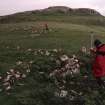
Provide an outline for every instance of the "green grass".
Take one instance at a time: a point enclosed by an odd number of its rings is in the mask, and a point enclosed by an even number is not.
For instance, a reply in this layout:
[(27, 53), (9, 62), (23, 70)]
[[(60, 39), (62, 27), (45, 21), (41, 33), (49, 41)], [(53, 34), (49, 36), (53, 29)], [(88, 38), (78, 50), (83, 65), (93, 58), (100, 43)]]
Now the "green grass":
[[(32, 37), (31, 38), (32, 34), (34, 36), (35, 34), (36, 33), (31, 33), (32, 29), (30, 29), (26, 31), (23, 30), (24, 27), (32, 27), (32, 26), (36, 28), (37, 26), (39, 31), (41, 31), (42, 27), (39, 25), (42, 24), (44, 23), (42, 22), (27, 22), (25, 23), (5, 24), (1, 24), (0, 31), (0, 41), (1, 43), (5, 43), (8, 47), (9, 43), (11, 45), (18, 46), (18, 45), (22, 47), (23, 48), (48, 48), (46, 49), (53, 48), (62, 48), (76, 51), (74, 50), (81, 48), (81, 46), (88, 46), (89, 48), (90, 42), (90, 38), (91, 32), (94, 32), (95, 38), (96, 38), (100, 37), (103, 40), (105, 32), (104, 27), (100, 26), (96, 26), (90, 25), (92, 26), (80, 25), (74, 24), (62, 22), (47, 22), (51, 30), (52, 31), (43, 34), (43, 32), (40, 36)], [(15, 30), (15, 28), (20, 28), (17, 30)], [(74, 46), (74, 45), (78, 45), (79, 46)]]
[(33, 14), (35, 13), (30, 14), (24, 13), (20, 13), (22, 14), (15, 14), (8, 16), (4, 16), (1, 20), (0, 18), (0, 23), (11, 23), (26, 22), (31, 22), (36, 21), (34, 22), (41, 21), (45, 21), (60, 22), (64, 22), (69, 23), (67, 22), (75, 24), (92, 25), (96, 25), (105, 26), (105, 17), (99, 15), (99, 16), (92, 15), (94, 16), (88, 15), (85, 16), (75, 15), (59, 14), (54, 14), (56, 15), (52, 14)]
[[(42, 21), (36, 22), (32, 21), (34, 22), (28, 22), (14, 23), (4, 24), (0, 24), (0, 49), (1, 47), (0, 54), (0, 58), (1, 56), (0, 62), (1, 68), (3, 68), (7, 69), (13, 65), (20, 53), (21, 52), (17, 53), (15, 50), (17, 46), (20, 46), (23, 50), (30, 48), (37, 49), (41, 48), (42, 49), (56, 49), (54, 48), (60, 49), (60, 48), (65, 50), (69, 52), (76, 52), (81, 49), (82, 46), (86, 46), (88, 49), (90, 46), (90, 38), (91, 32), (94, 32), (94, 38), (100, 38), (104, 43), (105, 36), (105, 32), (104, 27), (100, 26), (90, 25), (89, 26), (87, 25), (75, 24), (63, 22), (55, 22), (49, 21), (47, 22), (49, 26), (50, 30), (49, 32), (45, 33), (41, 33), (40, 36), (36, 36), (33, 35), (37, 35), (37, 34), (31, 32), (33, 27), (38, 30), (41, 31), (42, 31), (42, 26), (44, 22)], [(25, 31), (22, 29), (24, 29), (24, 27), (29, 28)], [(16, 30), (14, 29), (18, 28), (18, 30)], [(32, 37), (32, 35), (34, 36), (35, 37)], [(8, 48), (9, 47), (11, 48)]]
[[(91, 17), (93, 16), (88, 17), (76, 16), (78, 17), (70, 16), (48, 16), (50, 15), (44, 16), (38, 16), (32, 15), (30, 18), (28, 15), (28, 18), (24, 17), (20, 18), (20, 16), (16, 18), (17, 20), (20, 19), (20, 23), (16, 23), (16, 20), (14, 23), (14, 20), (9, 23), (0, 24), (0, 69), (2, 73), (3, 73), (7, 71), (14, 66), (16, 61), (20, 59), (19, 57), (27, 57), (23, 51), (29, 48), (36, 49), (56, 49), (54, 48), (60, 49), (60, 48), (65, 50), (68, 52), (78, 52), (78, 50), (80, 50), (82, 46), (86, 46), (88, 49), (90, 46), (90, 38), (91, 32), (94, 32), (94, 38), (100, 38), (104, 43), (105, 41), (105, 29), (102, 23), (99, 22), (99, 19), (104, 20), (104, 17)], [(14, 100), (10, 97), (0, 94), (0, 101), (1, 105), (15, 105), (15, 100)], [(46, 33), (41, 33), (40, 36), (34, 36), (38, 34), (40, 33), (32, 33), (32, 27), (33, 27), (39, 31), (42, 31), (42, 27), (41, 25), (45, 23), (46, 21), (49, 25), (50, 31)], [(16, 50), (17, 46), (20, 46), (20, 50), (18, 51)], [(23, 29), (25, 28), (24, 27), (28, 28), (25, 32)], [(25, 19), (30, 19), (27, 21), (21, 21)], [(18, 30), (15, 29), (17, 28)]]

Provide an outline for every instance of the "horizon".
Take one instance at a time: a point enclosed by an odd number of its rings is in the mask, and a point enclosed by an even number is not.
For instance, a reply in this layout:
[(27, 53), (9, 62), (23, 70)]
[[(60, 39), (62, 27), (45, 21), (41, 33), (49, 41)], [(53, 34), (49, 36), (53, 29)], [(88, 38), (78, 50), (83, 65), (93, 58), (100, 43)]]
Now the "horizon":
[(47, 8), (53, 6), (65, 6), (71, 8), (88, 8), (93, 9), (97, 11), (101, 14), (105, 16), (105, 1), (101, 0), (78, 0), (79, 1), (75, 0), (64, 0), (66, 1), (62, 0), (40, 0), (36, 1), (32, 0), (22, 0), (21, 2), (16, 0), (0, 0), (1, 1), (0, 6), (0, 16), (10, 15), (15, 13), (19, 13), (22, 12), (35, 10)]

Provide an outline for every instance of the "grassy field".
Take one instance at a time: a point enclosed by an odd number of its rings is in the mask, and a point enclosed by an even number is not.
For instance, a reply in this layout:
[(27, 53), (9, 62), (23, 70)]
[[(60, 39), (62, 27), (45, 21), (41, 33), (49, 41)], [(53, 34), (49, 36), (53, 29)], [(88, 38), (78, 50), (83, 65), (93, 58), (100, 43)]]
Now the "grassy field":
[[(71, 50), (80, 48), (80, 46), (84, 45), (85, 46), (89, 46), (90, 42), (90, 36), (92, 31), (93, 33), (95, 38), (97, 38), (99, 37), (103, 39), (104, 35), (105, 32), (104, 27), (100, 26), (96, 26), (92, 25), (90, 26), (74, 24), (62, 22), (52, 22), (48, 21), (47, 23), (48, 23), (50, 30), (49, 32), (45, 33), (40, 33), (42, 30), (42, 26), (40, 26), (44, 24), (44, 22), (28, 22), (18, 23), (4, 24), (0, 24), (0, 41), (1, 43), (4, 42), (4, 44), (13, 44), (15, 46), (19, 45), (25, 48), (33, 47), (34, 48), (48, 48), (48, 50), (50, 45), (50, 48), (60, 48), (71, 49)], [(33, 29), (37, 30), (40, 32), (32, 33), (32, 32)], [(74, 46), (74, 44), (78, 44), (78, 46)], [(72, 48), (72, 46), (77, 48)], [(23, 29), (26, 28), (26, 30)], [(85, 42), (87, 43), (84, 43)]]
[[(11, 68), (14, 67), (15, 63), (20, 59), (33, 59), (33, 56), (27, 57), (29, 56), (26, 56), (24, 51), (28, 49), (62, 49), (66, 51), (67, 52), (73, 53), (77, 53), (81, 48), (82, 46), (86, 46), (89, 50), (90, 47), (90, 44), (91, 32), (93, 32), (95, 40), (97, 38), (98, 38), (105, 42), (105, 28), (103, 23), (104, 17), (100, 17), (101, 20), (99, 22), (98, 18), (99, 19), (98, 17), (94, 18), (90, 16), (91, 17), (83, 16), (85, 17), (77, 16), (79, 17), (73, 16), (36, 16), (34, 19), (34, 16), (29, 17), (28, 15), (28, 22), (26, 16), (23, 18), (17, 17), (17, 22), (15, 21), (12, 22), (12, 17), (9, 23), (8, 22), (2, 23), (0, 25), (0, 72), (3, 73), (7, 71)], [(0, 101), (1, 105), (20, 105), (15, 101), (14, 97), (5, 95), (4, 93), (0, 93)], [(44, 23), (47, 23), (49, 27), (50, 30), (47, 32), (42, 32)], [(32, 32), (32, 30), (37, 30), (37, 32)], [(18, 22), (19, 18), (20, 20), (18, 24)], [(22, 20), (26, 19), (25, 21)], [(101, 21), (102, 19), (102, 23)]]
[[(14, 54), (11, 54), (9, 57), (8, 52), (8, 47), (10, 47), (10, 49), (14, 48), (14, 49), (18, 47), (16, 46), (20, 46), (22, 50), (23, 49), (27, 49), (29, 48), (38, 49), (56, 49), (54, 48), (61, 49), (59, 48), (64, 49), (70, 52), (76, 52), (81, 49), (82, 46), (86, 46), (88, 49), (90, 46), (91, 32), (93, 32), (94, 36), (94, 38), (99, 38), (103, 41), (104, 41), (105, 33), (104, 27), (100, 26), (93, 25), (89, 25), (73, 24), (69, 22), (65, 22), (45, 21), (40, 21), (34, 22), (35, 21), (31, 22), (26, 22), (14, 23), (0, 24), (0, 44), (1, 52), (0, 50), (1, 57), (6, 57), (6, 59), (2, 58), (4, 59), (2, 60), (7, 60), (5, 61), (9, 62), (7, 59), (15, 59), (13, 55)], [(51, 31), (44, 33), (42, 31), (43, 26), (42, 26), (45, 22), (47, 23)], [(38, 32), (31, 33), (33, 29), (38, 31)], [(5, 55), (7, 54), (8, 57), (4, 56), (4, 53), (6, 53)], [(12, 53), (12, 52), (10, 50), (10, 53)], [(13, 57), (11, 57), (12, 55)]]

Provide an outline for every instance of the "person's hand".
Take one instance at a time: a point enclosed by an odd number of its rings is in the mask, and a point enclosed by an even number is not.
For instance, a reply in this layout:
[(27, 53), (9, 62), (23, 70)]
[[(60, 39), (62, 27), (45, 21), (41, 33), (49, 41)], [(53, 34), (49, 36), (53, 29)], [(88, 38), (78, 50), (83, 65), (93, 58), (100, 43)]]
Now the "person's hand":
[(90, 52), (92, 53), (95, 53), (96, 51), (96, 49), (94, 48), (90, 48)]

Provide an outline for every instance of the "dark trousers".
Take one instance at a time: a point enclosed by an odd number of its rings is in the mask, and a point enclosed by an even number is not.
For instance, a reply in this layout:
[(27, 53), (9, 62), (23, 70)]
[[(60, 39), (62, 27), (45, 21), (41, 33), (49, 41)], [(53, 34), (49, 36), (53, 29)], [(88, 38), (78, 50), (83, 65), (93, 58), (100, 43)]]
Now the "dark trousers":
[(104, 86), (105, 88), (105, 84), (101, 77), (96, 77), (96, 80), (99, 86)]

